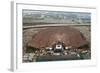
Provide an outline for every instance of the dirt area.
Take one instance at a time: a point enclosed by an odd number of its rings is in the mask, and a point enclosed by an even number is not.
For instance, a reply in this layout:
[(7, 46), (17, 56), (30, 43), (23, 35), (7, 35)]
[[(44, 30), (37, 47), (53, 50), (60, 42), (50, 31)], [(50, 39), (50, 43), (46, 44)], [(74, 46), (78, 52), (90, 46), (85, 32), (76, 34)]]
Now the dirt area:
[[(23, 56), (27, 53), (25, 52), (26, 50), (26, 45), (28, 42), (29, 41), (33, 38), (31, 37), (37, 33), (38, 32), (43, 30), (41, 29), (46, 29), (48, 27), (34, 27), (36, 28), (32, 27), (34, 28), (27, 28), (23, 29)], [(86, 38), (88, 42), (91, 42), (91, 26), (89, 25), (71, 25), (71, 27), (78, 29), (82, 34), (83, 32), (83, 34)]]

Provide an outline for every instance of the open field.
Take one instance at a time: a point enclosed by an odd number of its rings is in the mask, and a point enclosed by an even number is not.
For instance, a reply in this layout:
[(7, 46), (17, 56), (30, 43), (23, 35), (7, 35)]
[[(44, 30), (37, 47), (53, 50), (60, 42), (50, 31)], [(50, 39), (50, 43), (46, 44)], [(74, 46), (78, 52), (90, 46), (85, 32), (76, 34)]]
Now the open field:
[[(27, 42), (31, 40), (33, 35), (34, 35), (40, 31), (42, 31), (42, 30), (47, 28), (48, 27), (52, 27), (50, 28), (55, 27), (60, 26), (58, 27), (62, 26), (66, 26), (64, 27), (68, 26), (72, 27), (78, 30), (86, 37), (87, 41), (91, 43), (91, 26), (88, 24), (69, 24), (71, 25), (67, 24), (50, 24), (52, 25), (48, 24), (44, 25), (46, 24), (42, 25), (33, 25), (35, 26), (31, 25), (27, 25), (29, 26), (24, 25), (23, 28), (23, 56), (27, 53), (25, 52), (26, 50), (26, 44), (29, 43)], [(41, 58), (38, 58), (38, 60), (41, 60)], [(44, 56), (43, 58), (45, 59)], [(58, 59), (58, 58), (57, 57), (57, 59)], [(66, 60), (67, 60), (67, 59), (66, 58)]]

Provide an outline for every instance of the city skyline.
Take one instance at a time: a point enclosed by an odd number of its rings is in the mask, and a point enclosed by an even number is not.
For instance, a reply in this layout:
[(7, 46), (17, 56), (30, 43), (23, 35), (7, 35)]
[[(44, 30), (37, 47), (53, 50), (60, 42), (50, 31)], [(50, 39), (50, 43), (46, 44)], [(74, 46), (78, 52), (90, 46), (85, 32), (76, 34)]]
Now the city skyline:
[(63, 11), (52, 11), (38, 10), (23, 10), (22, 15), (23, 13), (23, 23), (79, 23), (77, 24), (84, 23), (91, 23), (91, 13), (79, 12), (69, 12), (65, 11), (67, 12)]

